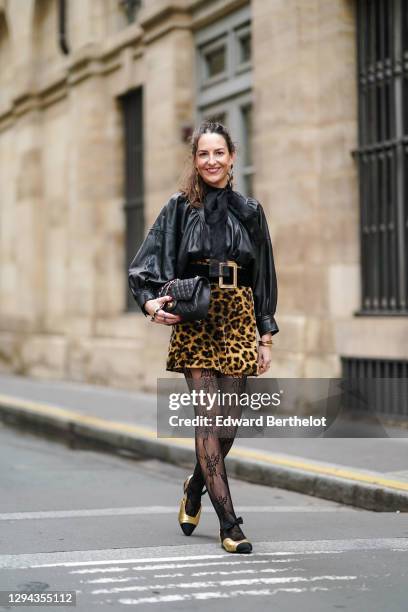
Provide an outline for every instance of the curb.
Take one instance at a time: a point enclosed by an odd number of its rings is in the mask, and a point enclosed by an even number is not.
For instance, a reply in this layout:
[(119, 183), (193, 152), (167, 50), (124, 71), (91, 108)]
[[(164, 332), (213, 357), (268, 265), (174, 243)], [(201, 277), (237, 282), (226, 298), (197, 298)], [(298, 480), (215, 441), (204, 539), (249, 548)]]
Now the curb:
[[(248, 449), (232, 448), (227, 459), (229, 475), (252, 483), (281, 488), (373, 511), (393, 511), (408, 512), (408, 483), (383, 477), (376, 473), (279, 455), (254, 451)], [(193, 467), (196, 461), (194, 442), (185, 438), (157, 439), (155, 431), (139, 426), (98, 418), (57, 406), (4, 395), (0, 395), (0, 421), (11, 426), (28, 428), (42, 434), (51, 433), (65, 439), (97, 443), (109, 450), (126, 451), (144, 457), (154, 458), (177, 465)]]

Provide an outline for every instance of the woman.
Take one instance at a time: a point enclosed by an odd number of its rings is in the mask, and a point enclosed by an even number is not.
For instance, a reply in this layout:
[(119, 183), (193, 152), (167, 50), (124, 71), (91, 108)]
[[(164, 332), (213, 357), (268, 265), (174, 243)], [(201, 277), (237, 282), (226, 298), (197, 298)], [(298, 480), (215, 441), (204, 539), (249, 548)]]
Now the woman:
[[(131, 264), (129, 271), (129, 285), (133, 295), (144, 313), (155, 324), (172, 326), (166, 370), (183, 373), (190, 388), (216, 392), (220, 383), (241, 395), (244, 391), (247, 377), (265, 373), (270, 367), (272, 335), (279, 331), (274, 318), (277, 300), (277, 283), (272, 248), (266, 219), (261, 205), (254, 199), (245, 197), (232, 189), (233, 166), (236, 156), (235, 146), (227, 129), (221, 123), (203, 122), (193, 135), (190, 173), (183, 189), (172, 196), (160, 213)], [(201, 497), (207, 490), (220, 522), (220, 538), (223, 548), (229, 552), (249, 553), (253, 548), (241, 529), (242, 517), (236, 517), (232, 502), (224, 460), (234, 441), (237, 428), (223, 429), (221, 435), (215, 427), (195, 427), (195, 444), (197, 461), (194, 472), (184, 483), (178, 521), (185, 535), (191, 535), (199, 521), (201, 510)], [(166, 312), (165, 305), (171, 296), (156, 297), (164, 283), (174, 278), (188, 278), (197, 274), (210, 279), (211, 295), (208, 315), (204, 321), (181, 321), (179, 316)], [(231, 406), (213, 406), (210, 411), (206, 405), (195, 406), (195, 415), (231, 414), (236, 417), (241, 415), (242, 408), (238, 402)], [(257, 348), (256, 329), (262, 337)]]

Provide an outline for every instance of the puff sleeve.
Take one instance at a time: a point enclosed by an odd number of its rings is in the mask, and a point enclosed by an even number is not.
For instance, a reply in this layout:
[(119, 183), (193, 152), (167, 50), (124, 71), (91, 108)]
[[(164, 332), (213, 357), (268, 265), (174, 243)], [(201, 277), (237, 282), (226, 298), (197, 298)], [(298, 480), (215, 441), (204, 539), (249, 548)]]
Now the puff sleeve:
[(178, 200), (176, 195), (170, 198), (159, 214), (131, 263), (128, 272), (128, 284), (134, 298), (145, 315), (148, 315), (144, 308), (146, 301), (156, 298), (159, 291), (163, 284), (176, 277), (176, 269), (177, 247), (176, 241), (177, 225), (177, 206)]
[(258, 222), (262, 232), (263, 239), (258, 247), (258, 251), (254, 267), (254, 276), (253, 291), (256, 321), (260, 336), (269, 332), (273, 335), (278, 333), (279, 329), (274, 317), (277, 303), (277, 280), (273, 254), (273, 250), (266, 217), (262, 205), (258, 203)]

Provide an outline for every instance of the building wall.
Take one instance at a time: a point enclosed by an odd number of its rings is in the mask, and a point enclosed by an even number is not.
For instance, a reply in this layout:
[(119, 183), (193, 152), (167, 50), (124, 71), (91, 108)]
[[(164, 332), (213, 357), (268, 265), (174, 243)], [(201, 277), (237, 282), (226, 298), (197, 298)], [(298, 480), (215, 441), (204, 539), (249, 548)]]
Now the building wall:
[[(143, 8), (136, 23), (128, 25), (115, 0), (71, 0), (68, 4), (68, 41), (71, 53), (63, 56), (57, 45), (55, 0), (26, 0), (23, 12), (19, 0), (0, 0), (0, 316), (0, 370), (39, 377), (64, 378), (131, 388), (155, 390), (157, 377), (178, 376), (164, 371), (170, 328), (149, 323), (141, 313), (126, 313), (127, 264), (125, 260), (124, 169), (124, 140), (119, 96), (136, 87), (143, 86), (146, 227), (150, 226), (169, 196), (176, 190), (188, 149), (181, 136), (183, 127), (193, 124), (195, 107), (194, 32), (248, 3), (237, 0), (150, 0)], [(252, 0), (255, 193), (267, 212), (274, 247), (279, 287), (277, 319), (281, 331), (275, 338), (271, 376), (337, 376), (340, 372), (339, 354), (401, 357), (408, 334), (405, 319), (354, 317), (360, 302), (358, 191), (356, 167), (350, 153), (356, 146), (357, 133), (356, 64), (354, 0)]]
[(276, 376), (330, 376), (339, 374), (338, 347), (336, 343), (336, 326), (340, 320), (350, 318), (359, 304), (358, 195), (356, 168), (349, 152), (356, 146), (357, 130), (357, 106), (355, 76), (356, 61), (354, 3), (346, 0), (277, 0), (270, 2), (254, 0), (253, 10), (255, 114), (256, 191), (269, 213), (279, 274), (279, 320), (284, 332), (278, 336), (274, 362)]
[(71, 53), (64, 57), (56, 47), (57, 33), (49, 28), (56, 23), (56, 2), (27, 2), (25, 12), (18, 11), (19, 0), (10, 0), (3, 15), (2, 30), (13, 30), (13, 36), (2, 36), (12, 62), (12, 73), (19, 71), (20, 77), (7, 85), (7, 95), (0, 100), (0, 158), (1, 164), (0, 207), (0, 366), (1, 370), (48, 378), (61, 378), (146, 389), (155, 388), (157, 376), (166, 376), (163, 367), (170, 329), (149, 324), (142, 313), (126, 313), (127, 269), (124, 252), (125, 220), (123, 205), (123, 126), (118, 97), (135, 87), (144, 86), (146, 225), (150, 225), (167, 199), (175, 190), (186, 148), (180, 137), (181, 127), (192, 120), (193, 102), (191, 17), (185, 9), (163, 10), (174, 3), (150, 2), (138, 23), (122, 27), (120, 14), (114, 15), (115, 2), (106, 3), (104, 12), (99, 1), (68, 3), (68, 37)]

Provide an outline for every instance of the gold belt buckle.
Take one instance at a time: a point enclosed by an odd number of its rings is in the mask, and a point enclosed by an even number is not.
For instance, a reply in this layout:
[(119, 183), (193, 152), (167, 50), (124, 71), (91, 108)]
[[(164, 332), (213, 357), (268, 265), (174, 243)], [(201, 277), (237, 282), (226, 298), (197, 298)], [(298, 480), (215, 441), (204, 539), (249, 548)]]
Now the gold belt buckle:
[[(236, 288), (237, 286), (237, 269), (238, 267), (236, 262), (234, 261), (229, 260), (226, 262), (220, 262), (219, 265), (219, 287), (222, 288)], [(232, 267), (233, 271), (233, 280), (232, 284), (228, 284), (224, 283), (223, 279), (222, 268), (223, 266)]]

